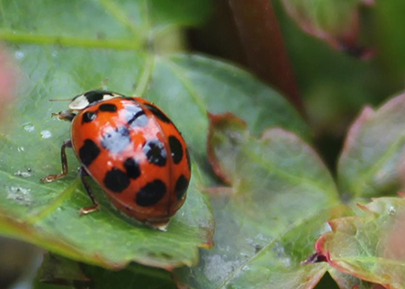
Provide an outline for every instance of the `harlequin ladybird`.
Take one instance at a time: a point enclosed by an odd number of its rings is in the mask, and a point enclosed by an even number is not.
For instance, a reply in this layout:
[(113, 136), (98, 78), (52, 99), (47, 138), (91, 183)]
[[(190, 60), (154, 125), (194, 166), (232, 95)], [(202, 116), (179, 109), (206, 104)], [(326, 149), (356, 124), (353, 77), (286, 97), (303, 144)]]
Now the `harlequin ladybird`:
[(135, 97), (127, 97), (123, 95), (107, 91), (94, 90), (74, 97), (69, 105), (69, 110), (57, 113), (58, 118), (72, 122), (71, 131), (71, 139), (64, 142), (61, 148), (62, 170), (60, 174), (46, 176), (40, 181), (50, 182), (64, 177), (68, 171), (68, 167), (65, 149), (71, 146), (81, 163), (81, 179), (93, 205), (80, 210), (80, 214), (87, 214), (98, 209), (98, 204), (85, 177), (90, 176), (100, 185), (116, 208), (127, 215), (158, 229), (165, 229), (170, 219), (183, 204), (186, 198), (186, 193), (191, 175), (190, 162), (187, 146), (181, 134), (169, 118), (155, 105), (141, 98)]

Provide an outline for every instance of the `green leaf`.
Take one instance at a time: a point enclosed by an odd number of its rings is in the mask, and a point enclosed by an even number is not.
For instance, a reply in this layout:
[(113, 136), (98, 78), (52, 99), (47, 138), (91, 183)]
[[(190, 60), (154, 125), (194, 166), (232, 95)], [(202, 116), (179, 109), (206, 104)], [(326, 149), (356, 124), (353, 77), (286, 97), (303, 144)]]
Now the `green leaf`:
[(67, 38), (74, 42), (81, 41), (99, 41), (100, 45), (111, 40), (115, 40), (125, 46), (139, 45), (149, 37), (172, 26), (182, 26), (188, 27), (202, 25), (211, 13), (211, 1), (192, 0), (188, 1), (178, 0), (175, 5), (168, 5), (167, 1), (161, 0), (140, 0), (132, 1), (124, 0), (114, 1), (110, 0), (72, 1), (65, 0), (61, 1), (41, 0), (33, 2), (28, 2), (20, 0), (11, 2), (2, 0), (0, 4), (0, 12), (2, 16), (0, 22), (0, 35), (7, 38), (18, 39), (27, 34), (32, 35), (31, 39), (44, 40), (39, 36), (48, 37), (54, 37), (60, 40)]
[(352, 126), (347, 136), (338, 166), (338, 179), (340, 190), (346, 198), (369, 197), (374, 197), (394, 193), (404, 187), (404, 175), (405, 132), (403, 128), (405, 121), (405, 95), (401, 95), (389, 101), (375, 112), (371, 107), (366, 107)]
[(403, 248), (403, 242), (405, 218), (405, 199), (384, 197), (373, 200), (373, 202), (361, 207), (364, 211), (361, 215), (337, 219), (330, 222), (332, 228), (332, 232), (327, 233), (318, 240), (316, 246), (319, 253), (327, 257), (329, 264), (338, 270), (351, 274), (365, 280), (383, 285), (388, 288), (399, 289), (405, 288), (405, 272), (404, 268), (405, 252)]
[(46, 254), (35, 281), (34, 289), (61, 288), (82, 288), (93, 288), (97, 289), (108, 288), (133, 288), (135, 283), (137, 288), (150, 289), (172, 289), (176, 288), (169, 272), (164, 271), (160, 269), (149, 268), (133, 264), (124, 270), (118, 271), (109, 271), (99, 267), (86, 265), (52, 254)]
[(348, 273), (344, 273), (332, 267), (328, 269), (328, 271), (331, 276), (336, 282), (339, 286), (340, 289), (385, 289), (385, 287), (383, 287), (377, 284), (368, 282), (357, 277), (349, 274)]
[[(227, 64), (201, 56), (185, 55), (158, 55), (153, 52), (156, 30), (163, 25), (192, 25), (190, 13), (206, 13), (198, 10), (205, 6), (198, 1), (179, 1), (171, 11), (163, 1), (155, 1), (149, 5), (147, 1), (38, 1), (34, 4), (24, 1), (0, 1), (0, 38), (6, 40), (22, 70), (19, 97), (10, 112), (0, 137), (0, 232), (35, 244), (69, 258), (109, 268), (120, 268), (132, 261), (147, 265), (169, 269), (184, 265), (191, 266), (198, 261), (198, 247), (208, 247), (212, 244), (213, 220), (207, 198), (200, 190), (210, 181), (205, 170), (206, 166), (205, 147), (208, 122), (206, 111), (232, 111), (243, 116), (251, 127), (283, 126), (308, 138), (308, 129), (298, 114), (279, 94), (265, 86), (244, 71)], [(66, 103), (49, 101), (49, 99), (68, 98), (87, 90), (97, 88), (107, 77), (109, 89), (126, 94), (144, 96), (164, 109), (182, 132), (188, 144), (193, 160), (193, 174), (186, 203), (172, 220), (166, 233), (159, 232), (131, 223), (110, 209), (101, 190), (96, 190), (96, 196), (104, 204), (100, 211), (80, 218), (77, 210), (91, 203), (81, 185), (75, 170), (79, 165), (72, 152), (68, 152), (68, 160), (71, 171), (65, 179), (49, 184), (39, 184), (40, 177), (60, 171), (60, 144), (69, 137), (69, 124), (52, 119), (50, 115), (66, 108)], [(268, 107), (276, 109), (272, 115), (268, 113)]]
[(151, 17), (152, 21), (159, 28), (171, 25), (180, 26), (198, 26), (205, 23), (205, 22), (212, 13), (212, 8), (213, 0), (207, 0), (205, 1), (197, 0), (179, 1), (174, 3), (169, 1), (163, 0), (152, 0), (149, 1)]
[(53, 254), (47, 253), (44, 257), (42, 264), (38, 271), (38, 274), (36, 278), (36, 283), (35, 287), (40, 288), (42, 284), (52, 284), (66, 286), (79, 286), (79, 284), (82, 286), (90, 284), (91, 279), (83, 273), (83, 271), (79, 263), (70, 260)]
[(301, 265), (313, 252), (313, 245), (318, 236), (325, 231), (324, 223), (335, 214), (340, 214), (340, 208), (335, 208), (338, 204), (337, 192), (332, 178), (324, 165), (314, 151), (297, 136), (282, 129), (272, 129), (265, 132), (262, 138), (257, 139), (250, 134), (245, 123), (231, 114), (211, 115), (211, 125), (208, 143), (210, 158), (218, 175), (233, 185), (227, 188), (212, 188), (211, 197), (217, 227), (214, 240), (216, 245), (212, 250), (201, 253), (201, 262), (197, 267), (180, 269), (175, 272), (181, 282), (193, 288), (278, 288), (282, 283), (284, 288), (313, 288), (328, 268), (327, 264), (321, 263), (306, 265)]
[(405, 32), (405, 28), (403, 24), (402, 12), (405, 8), (405, 2), (394, 0), (386, 0), (388, 1), (379, 2), (375, 10), (375, 30), (377, 38), (375, 42), (378, 47), (378, 51), (381, 57), (385, 61), (385, 65), (389, 66), (389, 74), (391, 79), (395, 74), (402, 78), (405, 68), (405, 45), (401, 38), (401, 37)]

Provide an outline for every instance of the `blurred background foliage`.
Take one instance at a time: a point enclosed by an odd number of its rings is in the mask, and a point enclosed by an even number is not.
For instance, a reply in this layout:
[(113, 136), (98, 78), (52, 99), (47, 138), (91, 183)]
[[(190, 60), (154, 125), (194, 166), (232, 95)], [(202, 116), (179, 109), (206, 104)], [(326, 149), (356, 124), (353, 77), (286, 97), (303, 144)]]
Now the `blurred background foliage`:
[[(360, 45), (371, 50), (372, 56), (366, 59), (353, 55), (353, 51), (347, 51), (336, 49), (326, 42), (303, 31), (294, 19), (289, 17), (281, 1), (272, 1), (277, 16), (293, 71), (305, 109), (305, 114), (312, 130), (315, 144), (332, 171), (335, 171), (337, 157), (342, 147), (343, 139), (349, 125), (367, 103), (375, 107), (403, 90), (405, 82), (405, 43), (403, 39), (405, 34), (402, 15), (405, 11), (405, 2), (396, 0), (378, 1), (372, 6), (359, 6), (361, 31), (359, 37)], [(201, 29), (193, 30), (188, 33), (188, 42), (191, 48), (228, 59), (248, 68), (248, 62), (239, 38), (238, 33), (228, 1), (221, 0), (214, 3), (214, 12), (210, 21)]]
[[(323, 156), (333, 173), (336, 169), (336, 163), (348, 126), (367, 103), (373, 106), (381, 104), (387, 99), (403, 90), (405, 82), (405, 27), (404, 23), (405, 1), (395, 0), (378, 0), (371, 6), (359, 6), (360, 24), (360, 31), (358, 39), (360, 46), (339, 48), (302, 30), (298, 22), (289, 16), (281, 0), (271, 1), (275, 10), (304, 109), (304, 114), (312, 130), (313, 140), (316, 148)], [(203, 12), (203, 17), (194, 21), (200, 27), (189, 29), (173, 29), (159, 38), (157, 49), (166, 52), (186, 50), (217, 56), (241, 66), (247, 70), (251, 70), (239, 33), (231, 7), (228, 0), (216, 0), (210, 2), (211, 8)], [(0, 288), (30, 288), (32, 279), (39, 264), (42, 252), (33, 247), (17, 241), (0, 238)], [(167, 10), (175, 9), (175, 0), (169, 5), (169, 0), (153, 1), (158, 8), (155, 14), (156, 19), (167, 18)], [(338, 288), (327, 274), (317, 288)], [(359, 52), (368, 50), (369, 57), (360, 57)], [(178, 13), (183, 13), (178, 6)], [(170, 16), (175, 18), (176, 12)]]

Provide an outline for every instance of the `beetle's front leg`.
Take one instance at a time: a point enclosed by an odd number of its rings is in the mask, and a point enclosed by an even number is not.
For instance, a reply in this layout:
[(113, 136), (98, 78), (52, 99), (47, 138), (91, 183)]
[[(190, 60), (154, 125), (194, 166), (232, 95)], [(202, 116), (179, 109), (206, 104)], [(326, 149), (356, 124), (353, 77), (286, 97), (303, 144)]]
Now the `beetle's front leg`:
[(76, 115), (71, 110), (67, 110), (65, 111), (61, 111), (58, 113), (52, 113), (52, 116), (56, 116), (58, 119), (67, 121), (71, 122)]
[(71, 148), (72, 146), (71, 140), (68, 140), (64, 142), (61, 147), (61, 156), (62, 168), (62, 172), (59, 174), (51, 175), (41, 178), (41, 182), (44, 183), (51, 182), (58, 179), (62, 178), (67, 175), (68, 171), (68, 165), (66, 155), (66, 149), (67, 147)]

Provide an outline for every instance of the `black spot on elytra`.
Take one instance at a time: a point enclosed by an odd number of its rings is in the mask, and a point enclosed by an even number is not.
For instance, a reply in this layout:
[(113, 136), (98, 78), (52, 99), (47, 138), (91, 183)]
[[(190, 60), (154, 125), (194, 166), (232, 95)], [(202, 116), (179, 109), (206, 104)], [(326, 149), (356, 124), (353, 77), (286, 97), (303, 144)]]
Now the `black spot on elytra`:
[(103, 96), (107, 94), (108, 95), (112, 95), (112, 93), (107, 91), (97, 90), (93, 90), (85, 93), (84, 95), (90, 104), (97, 102), (103, 99)]
[(100, 153), (100, 149), (92, 140), (88, 139), (86, 139), (83, 146), (79, 149), (79, 157), (81, 161), (85, 166), (89, 166), (98, 156)]
[(189, 181), (185, 176), (181, 175), (178, 179), (175, 186), (175, 191), (177, 199), (180, 200), (183, 198), (187, 190), (189, 183)]
[(99, 110), (105, 112), (116, 112), (117, 110), (117, 109), (116, 105), (107, 103), (106, 104), (102, 104), (99, 106)]
[(141, 174), (141, 172), (139, 164), (134, 158), (127, 158), (124, 163), (124, 166), (127, 172), (127, 175), (131, 178), (133, 179), (137, 179)]
[(144, 104), (152, 113), (154, 115), (160, 120), (166, 123), (171, 123), (171, 120), (159, 109), (157, 107), (150, 104)]
[(148, 122), (148, 118), (142, 108), (138, 105), (129, 105), (124, 109), (126, 110), (127, 120), (128, 124), (132, 127), (142, 127), (146, 126)]
[(142, 188), (139, 191), (136, 195), (135, 203), (140, 206), (145, 207), (151, 206), (156, 204), (163, 198), (167, 191), (166, 186), (163, 181), (159, 180), (155, 180), (147, 184)]
[(170, 136), (169, 139), (169, 144), (172, 157), (173, 160), (175, 164), (177, 164), (182, 160), (183, 156), (183, 148), (180, 141), (174, 136)]
[(85, 112), (83, 115), (82, 119), (82, 123), (88, 123), (92, 121), (97, 117), (97, 113), (95, 112)]
[(122, 126), (104, 134), (101, 141), (102, 146), (108, 150), (113, 153), (119, 153), (125, 149), (130, 143), (131, 141), (130, 137), (130, 133), (127, 127), (123, 126)]
[(126, 173), (121, 170), (117, 168), (114, 168), (107, 172), (103, 182), (104, 182), (105, 187), (114, 192), (119, 193), (126, 189), (129, 185), (130, 184), (130, 180)]
[(145, 143), (143, 147), (143, 151), (146, 155), (147, 158), (150, 164), (151, 163), (160, 166), (165, 166), (167, 157), (166, 151), (162, 142), (157, 139), (151, 139)]

